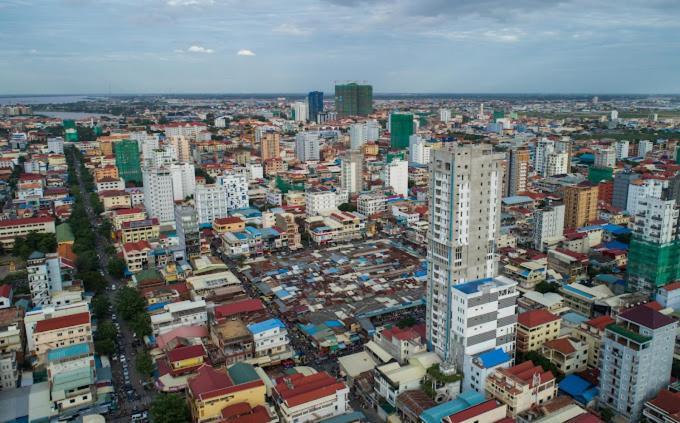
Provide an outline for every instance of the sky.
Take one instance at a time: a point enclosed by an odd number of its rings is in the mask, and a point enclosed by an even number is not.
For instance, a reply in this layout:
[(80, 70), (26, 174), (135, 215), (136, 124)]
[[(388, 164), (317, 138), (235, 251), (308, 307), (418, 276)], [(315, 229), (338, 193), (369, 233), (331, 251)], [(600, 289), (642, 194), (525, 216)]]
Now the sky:
[(314, 90), (332, 92), (335, 82), (366, 81), (379, 93), (680, 93), (680, 0), (197, 0), (0, 0), (0, 94), (179, 93), (299, 93)]

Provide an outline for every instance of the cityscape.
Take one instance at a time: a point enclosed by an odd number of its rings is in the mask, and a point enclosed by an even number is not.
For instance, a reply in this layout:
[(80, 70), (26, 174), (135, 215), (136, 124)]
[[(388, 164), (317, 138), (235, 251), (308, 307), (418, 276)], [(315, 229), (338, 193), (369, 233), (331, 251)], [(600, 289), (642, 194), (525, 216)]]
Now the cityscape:
[(680, 81), (676, 39), (680, 9), (668, 0), (584, 1), (296, 0), (292, 2), (212, 0), (5, 0), (0, 7), (0, 191), (0, 422), (11, 423), (680, 423)]

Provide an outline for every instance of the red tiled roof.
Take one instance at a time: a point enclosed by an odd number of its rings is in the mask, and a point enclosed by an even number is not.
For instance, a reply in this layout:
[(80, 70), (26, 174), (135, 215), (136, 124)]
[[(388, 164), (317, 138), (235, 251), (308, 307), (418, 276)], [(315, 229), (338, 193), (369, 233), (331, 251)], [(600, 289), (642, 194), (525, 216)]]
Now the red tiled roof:
[(565, 423), (603, 423), (603, 420), (602, 420), (595, 416), (589, 413), (585, 413), (580, 415), (566, 421)]
[(123, 196), (127, 196), (130, 194), (123, 190), (103, 190), (105, 191), (101, 191), (98, 195), (101, 197), (110, 197)]
[(541, 366), (537, 366), (531, 361), (526, 361), (518, 365), (505, 369), (501, 369), (500, 372), (511, 377), (518, 379), (525, 383), (530, 385), (533, 389), (533, 379), (536, 374), (540, 374), (540, 383), (542, 384), (554, 379), (552, 372), (544, 370)]
[(54, 218), (50, 217), (34, 217), (30, 218), (25, 218), (5, 220), (0, 221), (0, 227), (7, 227), (43, 223), (54, 222)]
[(214, 224), (222, 225), (240, 223), (244, 221), (239, 217), (235, 216), (231, 216), (229, 217), (219, 218), (215, 218), (214, 220)]
[(335, 394), (339, 390), (347, 388), (343, 383), (338, 381), (325, 372), (321, 372), (306, 376), (298, 373), (293, 375), (279, 378), (274, 389), (279, 397), (284, 400), (289, 407), (294, 407), (299, 405)]
[(603, 331), (608, 325), (614, 323), (615, 319), (608, 315), (604, 315), (596, 318), (591, 319), (585, 322), (586, 324), (599, 330), (599, 331)]
[(448, 417), (447, 421), (450, 423), (460, 423), (481, 415), (497, 408), (499, 405), (496, 400), (491, 399), (474, 406), (453, 414)]
[(674, 319), (644, 305), (641, 305), (627, 310), (619, 314), (620, 317), (651, 329), (657, 329), (671, 324), (675, 322)]
[(676, 282), (674, 282), (666, 285), (663, 287), (661, 288), (667, 291), (671, 291), (673, 290), (680, 289), (680, 281)]
[(518, 323), (525, 327), (532, 328), (546, 324), (556, 320), (559, 320), (560, 318), (552, 313), (544, 309), (539, 309), (537, 310), (532, 310), (522, 313), (518, 315)]
[(221, 413), (222, 417), (221, 423), (229, 423), (233, 422), (244, 423), (266, 423), (270, 421), (269, 415), (265, 407), (259, 405), (253, 408), (252, 409), (248, 403), (238, 403), (224, 408)]
[(650, 301), (650, 302), (643, 304), (645, 306), (654, 310), (659, 311), (663, 308), (657, 301)]
[(200, 345), (196, 345), (184, 346), (178, 347), (172, 350), (167, 353), (168, 360), (171, 362), (175, 362), (203, 356), (206, 356), (206, 352), (204, 346), (199, 344)]
[(34, 332), (37, 333), (50, 331), (58, 329), (86, 324), (90, 322), (90, 316), (89, 312), (80, 313), (48, 319), (37, 322)]
[(232, 387), (233, 383), (225, 371), (217, 370), (207, 364), (198, 369), (198, 374), (188, 382), (188, 387), (194, 397), (202, 397), (226, 388)]
[(254, 312), (266, 309), (259, 299), (245, 299), (247, 300), (238, 301), (233, 303), (227, 304), (223, 304), (215, 307), (215, 314), (216, 318), (225, 318), (237, 314)]
[(649, 401), (649, 403), (658, 408), (666, 412), (668, 415), (676, 420), (680, 420), (680, 393), (671, 392), (665, 389), (660, 391), (656, 397)]
[(125, 243), (122, 248), (127, 252), (137, 251), (141, 251), (145, 249), (152, 249), (152, 248), (149, 242), (145, 240), (139, 240), (141, 241)]
[(547, 341), (542, 345), (546, 347), (557, 351), (565, 355), (572, 354), (577, 350), (573, 346), (571, 342), (566, 338), (558, 338), (553, 340)]
[(419, 338), (420, 336), (416, 331), (411, 328), (402, 329), (397, 326), (392, 326), (394, 327), (384, 329), (381, 333), (382, 336), (391, 341), (394, 337), (395, 338), (401, 341), (409, 340), (413, 340)]
[(144, 209), (132, 207), (134, 208), (120, 209), (115, 211), (114, 214), (117, 215), (123, 215), (139, 213), (143, 213), (145, 211), (143, 210)]
[(5, 285), (0, 285), (0, 297), (9, 298), (11, 294), (12, 290), (12, 286), (9, 284), (3, 284)]

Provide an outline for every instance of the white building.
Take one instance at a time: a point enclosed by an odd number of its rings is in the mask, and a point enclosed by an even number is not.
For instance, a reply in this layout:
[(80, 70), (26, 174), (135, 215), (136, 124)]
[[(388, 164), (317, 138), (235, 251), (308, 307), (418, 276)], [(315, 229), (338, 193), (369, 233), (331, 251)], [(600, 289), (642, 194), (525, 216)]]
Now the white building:
[(294, 115), (294, 120), (300, 122), (306, 122), (309, 118), (308, 107), (306, 102), (300, 101), (293, 103), (292, 107)]
[(618, 119), (618, 111), (616, 110), (612, 110), (610, 114), (610, 120), (613, 121), (617, 121)]
[(252, 334), (254, 343), (254, 356), (258, 364), (272, 364), (290, 358), (292, 354), (291, 348), (286, 326), (278, 319), (275, 318), (256, 323), (252, 323), (248, 325), (248, 331)]
[(216, 183), (225, 189), (227, 196), (227, 208), (229, 211), (242, 208), (249, 207), (248, 181), (245, 175), (241, 173), (227, 173), (216, 178)]
[(444, 123), (448, 123), (451, 119), (452, 114), (450, 109), (443, 108), (439, 110), (440, 116), (440, 121)]
[(362, 145), (366, 143), (366, 127), (364, 123), (355, 123), (350, 126), (349, 132), (350, 136), (350, 146), (352, 150), (356, 150), (360, 149)]
[(263, 179), (264, 177), (264, 169), (261, 163), (249, 162), (246, 166), (246, 171), (249, 181), (251, 182)]
[(316, 422), (329, 420), (336, 416), (344, 416), (352, 410), (349, 404), (349, 389), (344, 382), (338, 380), (324, 372), (305, 374), (299, 373), (286, 377), (272, 388), (272, 396), (278, 408), (282, 423), (299, 423)]
[(343, 157), (341, 163), (341, 185), (344, 190), (348, 191), (349, 194), (353, 194), (363, 190), (363, 155), (358, 151), (349, 151)]
[(625, 159), (629, 157), (629, 141), (627, 140), (620, 140), (615, 143), (616, 159), (617, 160), (621, 160)]
[(429, 164), (430, 160), (431, 152), (431, 148), (423, 138), (418, 135), (414, 134), (409, 137), (409, 163), (412, 163), (421, 165), (425, 165)]
[[(609, 146), (605, 147), (601, 147), (595, 150), (595, 154), (594, 165), (597, 167), (603, 167), (614, 168), (616, 163), (617, 155), (617, 149), (613, 146)], [(627, 151), (627, 145), (626, 148)]]
[(500, 348), (496, 348), (473, 356), (466, 357), (463, 370), (464, 379), (462, 391), (474, 390), (485, 395), (485, 386), (487, 377), (498, 369), (511, 367), (513, 360), (512, 355)]
[(190, 326), (207, 325), (207, 312), (205, 300), (192, 301), (186, 300), (182, 301), (166, 304), (163, 309), (162, 313), (151, 315), (151, 324), (153, 332), (155, 336), (168, 332), (179, 327)]
[(647, 198), (662, 198), (662, 194), (664, 189), (668, 188), (668, 180), (658, 179), (637, 179), (630, 183), (628, 187), (628, 193), (626, 209), (632, 217), (633, 216), (646, 207), (645, 202)]
[(149, 167), (147, 166), (142, 169), (144, 192), (144, 206), (147, 212), (149, 218), (156, 218), (162, 223), (174, 222), (174, 200), (173, 179), (169, 168), (165, 167)]
[(189, 163), (174, 163), (169, 166), (172, 179), (173, 189), (173, 197), (175, 201), (181, 201), (188, 197), (194, 196), (196, 188), (195, 168), (193, 164)]
[(562, 175), (568, 173), (569, 165), (569, 155), (565, 152), (560, 153), (554, 153), (548, 154), (544, 170), (542, 176), (547, 177), (557, 175)]
[(638, 156), (644, 158), (649, 153), (653, 150), (654, 145), (651, 141), (647, 140), (641, 140), (639, 141), (638, 150)]
[(320, 156), (320, 147), (319, 132), (301, 132), (296, 134), (295, 143), (296, 158), (301, 162), (314, 161), (318, 161)]
[(223, 117), (217, 117), (214, 121), (214, 126), (218, 128), (226, 128), (227, 124), (227, 120), (226, 117), (222, 116)]
[(552, 140), (546, 138), (542, 138), (536, 142), (535, 146), (533, 167), (535, 172), (540, 175), (545, 176), (545, 172), (547, 165), (549, 155), (555, 153), (555, 142)]
[(0, 354), (0, 392), (17, 388), (17, 383), (19, 379), (19, 364), (17, 361), (17, 351), (8, 351)]
[(641, 239), (645, 241), (657, 244), (662, 244), (669, 243), (677, 239), (676, 230), (679, 212), (675, 200), (665, 200), (653, 197), (645, 197), (635, 208), (635, 213), (632, 217), (632, 221), (630, 227), (633, 233)]
[(558, 204), (535, 210), (533, 216), (534, 221), (533, 232), (533, 238), (534, 248), (539, 251), (546, 251), (547, 247), (555, 245), (563, 238), (565, 210), (565, 205)]
[(384, 176), (385, 186), (391, 188), (394, 193), (408, 198), (408, 162), (400, 159), (395, 159), (384, 167)]
[(31, 294), (31, 299), (34, 306), (39, 307), (50, 305), (51, 301), (51, 293), (57, 292), (62, 290), (62, 279), (60, 262), (58, 254), (46, 254), (35, 250), (28, 258), (26, 267), (28, 283)]
[(386, 211), (387, 198), (383, 192), (375, 191), (373, 192), (369, 192), (359, 195), (357, 202), (357, 211), (362, 214), (366, 216), (370, 216), (377, 213), (382, 213)]
[(48, 151), (49, 153), (60, 154), (64, 154), (64, 139), (61, 137), (52, 137), (47, 139)]
[(339, 193), (333, 190), (325, 189), (310, 189), (305, 192), (305, 204), (307, 216), (316, 216), (326, 212), (333, 211), (342, 203), (346, 202), (347, 192)]
[(463, 282), (496, 277), (498, 264), (495, 254), (495, 242), (499, 235), (503, 176), (502, 162), (505, 155), (494, 153), (491, 144), (462, 145), (452, 144), (443, 149), (434, 150), (430, 168), (431, 173), (429, 203), (430, 216), (428, 238), (428, 275), (427, 310), (426, 314), (428, 339), (434, 351), (448, 361), (453, 358), (451, 353), (455, 344), (453, 327), (458, 319), (458, 304), (453, 302), (452, 293), (454, 286)]
[(178, 162), (182, 163), (191, 162), (192, 159), (190, 146), (189, 139), (185, 137), (169, 137), (169, 145), (173, 146), (174, 157)]
[(218, 184), (200, 184), (196, 186), (195, 197), (195, 205), (198, 216), (199, 224), (212, 224), (215, 218), (223, 218), (228, 216), (228, 197), (226, 189), (222, 186)]

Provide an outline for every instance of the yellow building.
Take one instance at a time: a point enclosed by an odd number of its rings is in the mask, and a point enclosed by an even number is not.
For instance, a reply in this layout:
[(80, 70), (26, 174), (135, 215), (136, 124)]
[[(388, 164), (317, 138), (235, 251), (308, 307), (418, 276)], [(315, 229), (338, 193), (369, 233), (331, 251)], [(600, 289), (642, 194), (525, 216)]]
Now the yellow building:
[(233, 216), (234, 217), (215, 218), (213, 222), (213, 228), (216, 232), (220, 234), (228, 232), (239, 232), (245, 230), (245, 221), (239, 217)]
[(126, 191), (116, 190), (107, 190), (99, 193), (99, 196), (103, 204), (105, 210), (111, 210), (131, 207), (131, 199), (130, 195)]
[(487, 395), (508, 406), (508, 415), (514, 417), (536, 405), (542, 404), (557, 396), (557, 385), (554, 375), (549, 371), (545, 371), (541, 366), (535, 366), (533, 362), (526, 361), (518, 365), (509, 368), (499, 369), (487, 377), (485, 390)]
[(221, 411), (225, 408), (238, 403), (247, 403), (252, 407), (265, 404), (266, 386), (252, 365), (237, 362), (226, 370), (218, 370), (208, 365), (201, 366), (197, 371), (197, 375), (189, 379), (187, 389), (193, 421), (200, 422), (218, 421), (221, 416)]
[(123, 222), (121, 225), (120, 233), (121, 243), (126, 243), (144, 241), (155, 241), (159, 239), (160, 235), (160, 226), (157, 218), (153, 218), (151, 219), (136, 220)]
[(541, 348), (541, 354), (557, 367), (560, 372), (565, 375), (577, 372), (585, 371), (587, 367), (588, 355), (588, 345), (577, 338), (568, 336), (558, 338), (544, 343)]
[(588, 346), (588, 355), (587, 366), (594, 369), (599, 368), (599, 355), (605, 328), (609, 325), (615, 323), (615, 319), (608, 315), (604, 315), (587, 321), (583, 323), (578, 327), (573, 330), (573, 335)]
[(119, 173), (117, 167), (112, 165), (101, 167), (94, 169), (94, 176), (95, 182), (107, 178), (115, 178), (115, 179), (119, 178)]
[(183, 375), (191, 372), (197, 369), (205, 363), (207, 356), (207, 352), (202, 344), (177, 347), (171, 350), (167, 353), (167, 357), (173, 376)]
[(43, 364), (48, 350), (75, 344), (92, 342), (92, 335), (89, 311), (77, 314), (69, 315), (38, 321), (33, 332), (34, 354), (38, 360), (38, 364)]
[(115, 230), (121, 230), (123, 222), (139, 221), (144, 220), (146, 216), (145, 212), (143, 208), (131, 208), (129, 209), (120, 209), (113, 212), (112, 217), (112, 225)]
[(10, 250), (13, 248), (16, 237), (25, 236), (31, 232), (44, 233), (55, 233), (55, 222), (54, 218), (48, 217), (35, 217), (29, 218), (11, 219), (0, 221), (0, 245), (6, 250)]
[(518, 352), (539, 351), (544, 342), (558, 338), (561, 319), (557, 316), (544, 309), (532, 310), (519, 314), (517, 320), (517, 328), (516, 347)]
[(373, 156), (377, 155), (379, 151), (379, 146), (375, 143), (367, 143), (362, 146), (362, 151), (365, 156)]
[(576, 228), (584, 226), (590, 222), (597, 220), (598, 186), (587, 183), (583, 183), (575, 186), (568, 186), (564, 188), (565, 222), (565, 228)]

